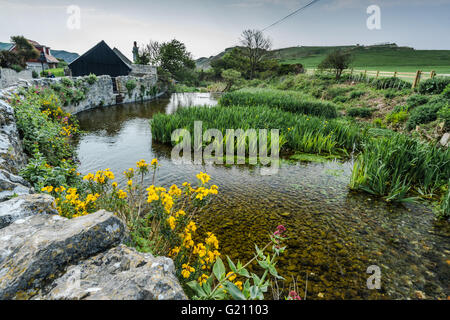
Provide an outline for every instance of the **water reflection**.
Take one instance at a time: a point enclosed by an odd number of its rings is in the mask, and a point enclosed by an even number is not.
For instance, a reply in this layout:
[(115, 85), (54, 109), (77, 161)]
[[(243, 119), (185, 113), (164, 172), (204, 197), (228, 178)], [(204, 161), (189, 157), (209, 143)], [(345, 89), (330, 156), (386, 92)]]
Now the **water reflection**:
[[(446, 298), (449, 294), (450, 269), (449, 265), (450, 247), (448, 224), (437, 225), (430, 210), (420, 205), (393, 206), (364, 194), (350, 192), (347, 186), (352, 171), (352, 162), (330, 162), (321, 164), (283, 163), (277, 176), (261, 176), (257, 167), (242, 166), (194, 165), (174, 165), (170, 160), (170, 148), (152, 143), (149, 119), (157, 112), (173, 113), (177, 108), (200, 104), (215, 105), (214, 97), (207, 94), (177, 94), (170, 98), (148, 103), (133, 104), (96, 109), (79, 115), (81, 128), (88, 132), (80, 140), (78, 152), (81, 161), (80, 170), (83, 174), (110, 167), (120, 178), (120, 173), (130, 167), (134, 167), (137, 160), (158, 158), (162, 166), (158, 173), (158, 184), (168, 186), (194, 180), (200, 170), (212, 175), (212, 182), (219, 186), (220, 196), (215, 198), (198, 216), (204, 230), (210, 230), (217, 234), (221, 245), (221, 252), (234, 258), (244, 260), (251, 258), (255, 242), (260, 245), (268, 239), (268, 235), (279, 223), (287, 226), (289, 238), (287, 254), (280, 261), (279, 268), (282, 275), (288, 279), (296, 276), (300, 289), (305, 287), (308, 272), (308, 298), (317, 299), (319, 295), (329, 299), (349, 299), (416, 298), (416, 291), (421, 291), (429, 298)], [(378, 265), (382, 271), (382, 290), (368, 290), (366, 285), (368, 265)], [(124, 184), (125, 180), (121, 178), (119, 182)]]

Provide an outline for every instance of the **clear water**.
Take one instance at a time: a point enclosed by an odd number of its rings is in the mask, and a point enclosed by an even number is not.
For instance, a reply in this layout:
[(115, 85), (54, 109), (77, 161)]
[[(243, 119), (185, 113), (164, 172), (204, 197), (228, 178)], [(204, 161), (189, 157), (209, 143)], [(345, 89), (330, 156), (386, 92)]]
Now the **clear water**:
[[(199, 213), (197, 219), (202, 226), (201, 231), (213, 231), (219, 238), (222, 254), (244, 261), (251, 259), (255, 243), (262, 246), (268, 239), (268, 235), (281, 223), (288, 229), (288, 250), (279, 261), (278, 268), (287, 281), (278, 283), (284, 294), (295, 278), (302, 297), (307, 286), (307, 299), (416, 299), (419, 290), (429, 299), (446, 299), (450, 294), (450, 229), (447, 223), (439, 224), (435, 222), (431, 210), (423, 205), (393, 206), (368, 195), (349, 191), (348, 187), (352, 166), (352, 162), (302, 163), (283, 162), (279, 173), (274, 176), (261, 176), (258, 167), (242, 165), (229, 166), (185, 165), (175, 165), (170, 160), (170, 147), (152, 143), (149, 121), (156, 112), (173, 113), (177, 108), (198, 105), (214, 106), (216, 102), (214, 97), (204, 93), (173, 94), (170, 99), (100, 108), (78, 114), (81, 127), (87, 133), (79, 140), (78, 153), (81, 164), (79, 170), (84, 174), (109, 167), (120, 178), (122, 172), (130, 167), (134, 167), (137, 160), (158, 158), (162, 166), (159, 170), (157, 183), (166, 186), (195, 180), (195, 176), (200, 170), (211, 175), (213, 183), (219, 186), (219, 195)], [(366, 272), (369, 265), (378, 265), (381, 270), (381, 290), (368, 290), (366, 282), (369, 276)], [(252, 266), (252, 271), (258, 271), (258, 266)]]

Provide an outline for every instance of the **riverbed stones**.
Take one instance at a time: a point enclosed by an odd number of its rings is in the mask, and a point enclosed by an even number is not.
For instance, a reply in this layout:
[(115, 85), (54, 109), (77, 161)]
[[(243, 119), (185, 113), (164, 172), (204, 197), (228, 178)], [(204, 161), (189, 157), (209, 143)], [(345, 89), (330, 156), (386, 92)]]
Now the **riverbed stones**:
[(17, 220), (6, 228), (0, 229), (0, 299), (28, 299), (35, 295), (50, 282), (63, 273), (66, 267), (95, 255), (121, 243), (126, 238), (125, 225), (113, 214), (103, 210), (93, 214), (70, 220), (58, 216), (36, 215)]
[(27, 217), (38, 214), (48, 214), (53, 215), (58, 214), (57, 210), (54, 207), (54, 198), (49, 195), (41, 194), (34, 194), (32, 195), (27, 195), (19, 196), (7, 201), (0, 203), (0, 229), (1, 229), (9, 225), (15, 221)]
[(51, 285), (48, 294), (38, 296), (37, 299), (64, 300), (166, 300), (182, 300), (187, 299), (175, 276), (175, 268), (172, 260), (164, 257), (154, 257), (150, 254), (140, 253), (134, 249), (121, 245), (97, 255), (76, 265), (69, 267), (65, 275), (58, 279)]

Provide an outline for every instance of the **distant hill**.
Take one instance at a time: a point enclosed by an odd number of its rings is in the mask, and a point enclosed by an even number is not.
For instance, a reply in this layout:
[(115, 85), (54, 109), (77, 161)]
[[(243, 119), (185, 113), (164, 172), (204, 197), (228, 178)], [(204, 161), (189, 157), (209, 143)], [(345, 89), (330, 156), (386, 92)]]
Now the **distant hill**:
[(62, 59), (68, 63), (70, 64), (72, 62), (79, 57), (79, 54), (65, 51), (66, 50), (51, 50), (52, 55), (58, 59)]
[[(70, 52), (63, 50), (55, 50), (51, 49), (51, 52), (54, 57), (58, 59), (62, 59), (68, 63), (70, 63), (79, 57), (79, 54)], [(0, 51), (4, 50), (8, 50), (12, 47), (12, 43), (1, 43), (0, 41)]]
[[(347, 50), (353, 55), (352, 67), (358, 69), (409, 72), (413, 72), (419, 69), (423, 71), (429, 71), (433, 70), (438, 73), (450, 74), (450, 50), (418, 50), (408, 47), (400, 47), (395, 44), (380, 44), (382, 45), (362, 46), (357, 45), (349, 46), (324, 46), (320, 47), (304, 46), (293, 47), (278, 49), (270, 51), (270, 57), (274, 58), (285, 64), (299, 63), (303, 64), (306, 68), (316, 68), (329, 52), (338, 49)], [(229, 48), (218, 55), (207, 58), (201, 58), (197, 60), (197, 67), (206, 69), (210, 67), (211, 62), (223, 56), (226, 52), (233, 48)]]

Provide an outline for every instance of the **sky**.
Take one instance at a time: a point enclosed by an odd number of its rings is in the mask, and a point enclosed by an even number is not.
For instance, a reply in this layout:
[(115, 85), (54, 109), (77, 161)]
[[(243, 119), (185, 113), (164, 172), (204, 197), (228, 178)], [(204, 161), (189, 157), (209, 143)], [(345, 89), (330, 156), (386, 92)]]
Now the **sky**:
[[(57, 50), (64, 50), (82, 54), (101, 40), (105, 40), (111, 48), (116, 47), (131, 59), (133, 40), (142, 45), (150, 40), (169, 41), (175, 38), (185, 43), (194, 58), (215, 55), (227, 48), (239, 44), (240, 35), (244, 29), (257, 29), (261, 30), (311, 1), (306, 0), (89, 0), (0, 0), (0, 42), (9, 42), (10, 36), (21, 35)], [(274, 49), (296, 46), (366, 45), (389, 42), (394, 42), (401, 46), (409, 46), (418, 49), (450, 49), (450, 0), (320, 0), (303, 11), (268, 29), (265, 33), (272, 41)], [(380, 8), (380, 29), (368, 29), (366, 21), (373, 13), (368, 14), (367, 9), (371, 4)], [(68, 12), (74, 5), (76, 10)]]

